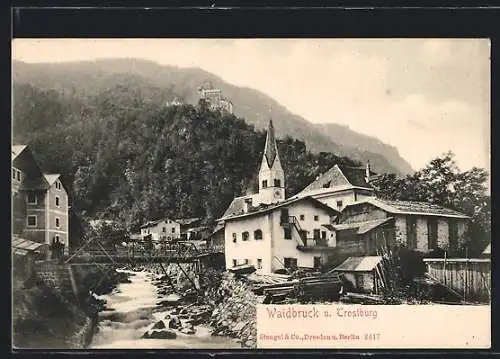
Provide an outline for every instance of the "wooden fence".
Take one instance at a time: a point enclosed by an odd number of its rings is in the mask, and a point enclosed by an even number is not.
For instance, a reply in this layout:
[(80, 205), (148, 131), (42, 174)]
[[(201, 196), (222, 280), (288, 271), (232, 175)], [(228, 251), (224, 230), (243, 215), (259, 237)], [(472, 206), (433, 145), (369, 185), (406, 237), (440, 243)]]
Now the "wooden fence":
[(490, 259), (442, 258), (426, 258), (424, 261), (427, 267), (427, 272), (430, 276), (459, 293), (463, 296), (464, 301), (472, 301), (489, 302), (491, 299), (491, 263)]

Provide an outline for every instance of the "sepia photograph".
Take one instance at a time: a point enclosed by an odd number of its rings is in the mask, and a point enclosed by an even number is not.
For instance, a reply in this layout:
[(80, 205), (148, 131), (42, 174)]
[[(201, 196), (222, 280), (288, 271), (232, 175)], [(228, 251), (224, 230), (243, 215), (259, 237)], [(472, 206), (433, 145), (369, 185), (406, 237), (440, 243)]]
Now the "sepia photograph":
[(20, 349), (216, 349), (380, 347), (489, 347), (491, 298), (490, 40), (485, 38), (214, 39), (22, 39), (12, 39), (12, 136), (11, 153), (12, 273), (12, 348)]

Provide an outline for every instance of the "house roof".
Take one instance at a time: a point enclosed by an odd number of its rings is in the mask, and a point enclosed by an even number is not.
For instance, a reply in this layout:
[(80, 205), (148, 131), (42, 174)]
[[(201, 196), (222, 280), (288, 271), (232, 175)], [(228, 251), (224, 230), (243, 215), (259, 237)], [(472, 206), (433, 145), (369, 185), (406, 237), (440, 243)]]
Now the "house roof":
[(235, 197), (226, 210), (223, 215), (222, 218), (237, 214), (241, 214), (243, 211), (245, 200), (248, 199), (252, 198), (251, 194), (246, 196), (236, 197)]
[(186, 218), (184, 219), (175, 219), (174, 221), (178, 223), (183, 226), (192, 224), (197, 222), (201, 220), (201, 218)]
[(225, 226), (224, 225), (223, 223), (219, 222), (219, 224), (218, 222), (212, 232), (212, 234), (214, 234), (220, 231), (221, 230), (223, 230)]
[(45, 177), (39, 177), (41, 176), (37, 177), (30, 178), (30, 177), (25, 178), (22, 183), (20, 188), (24, 190), (46, 190), (50, 187)]
[(242, 208), (241, 213), (232, 214), (226, 217), (219, 218), (222, 220), (230, 220), (245, 217), (259, 215), (267, 213), (279, 208), (301, 201), (309, 201), (314, 205), (323, 209), (333, 215), (337, 215), (340, 213), (324, 203), (309, 196), (303, 197), (297, 197), (295, 196), (284, 201), (274, 204), (267, 205), (261, 204), (257, 207), (252, 207), (249, 212), (244, 213)]
[(410, 214), (417, 215), (436, 216), (458, 218), (466, 219), (471, 218), (464, 214), (448, 208), (426, 202), (404, 201), (393, 201), (374, 198), (369, 199), (348, 205), (345, 208), (357, 206), (368, 203), (373, 205), (389, 213), (396, 214)]
[(13, 160), (19, 156), (27, 147), (27, 145), (13, 145), (11, 149), (12, 159)]
[[(337, 164), (321, 175), (315, 180), (305, 187), (302, 192), (321, 189), (332, 188), (341, 188), (358, 187), (372, 189), (371, 185), (367, 183), (365, 177), (366, 173), (366, 169), (362, 167), (355, 167)], [(376, 174), (370, 171), (371, 176)]]
[(44, 177), (47, 182), (48, 182), (49, 186), (52, 186), (56, 180), (60, 177), (60, 174), (44, 174)]
[(487, 255), (491, 255), (491, 244), (488, 244), (488, 245), (482, 253), (482, 254)]
[(46, 245), (44, 243), (40, 243), (18, 237), (12, 237), (12, 247), (14, 250), (27, 251), (35, 251)]
[(393, 217), (386, 218), (355, 223), (338, 224), (333, 226), (336, 231), (339, 231), (353, 229), (357, 229), (357, 234), (363, 234), (368, 232), (380, 226), (393, 220)]
[(150, 221), (146, 222), (146, 223), (139, 227), (140, 229), (149, 227), (154, 226), (163, 221), (165, 220), (163, 219), (158, 219), (160, 220)]
[(359, 272), (364, 272), (373, 270), (382, 260), (382, 256), (367, 256), (363, 257), (349, 257), (342, 263), (333, 270), (334, 271)]

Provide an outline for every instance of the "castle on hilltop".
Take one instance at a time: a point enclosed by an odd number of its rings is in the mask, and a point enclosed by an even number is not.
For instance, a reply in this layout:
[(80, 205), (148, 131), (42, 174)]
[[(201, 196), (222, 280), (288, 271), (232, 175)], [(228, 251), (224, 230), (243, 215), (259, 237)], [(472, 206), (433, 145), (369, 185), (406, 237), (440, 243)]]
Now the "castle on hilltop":
[(224, 96), (221, 89), (214, 88), (213, 84), (211, 82), (207, 82), (199, 87), (198, 89), (199, 98), (206, 101), (209, 105), (210, 109), (214, 111), (219, 110), (225, 111), (233, 115), (233, 105), (229, 98)]

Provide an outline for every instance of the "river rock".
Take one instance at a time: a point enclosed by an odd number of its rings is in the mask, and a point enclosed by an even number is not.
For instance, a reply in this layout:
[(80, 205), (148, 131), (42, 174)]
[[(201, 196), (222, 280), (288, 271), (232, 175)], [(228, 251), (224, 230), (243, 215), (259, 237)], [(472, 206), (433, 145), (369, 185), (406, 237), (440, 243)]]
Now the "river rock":
[(152, 329), (162, 329), (166, 328), (165, 323), (161, 320), (157, 322), (156, 322), (154, 326), (153, 325)]
[(172, 329), (177, 329), (181, 326), (181, 322), (179, 318), (176, 316), (172, 316), (170, 319), (168, 327)]
[(178, 304), (182, 298), (179, 295), (175, 294), (170, 294), (164, 298), (163, 301), (165, 304), (169, 305), (174, 306)]
[(181, 332), (185, 334), (195, 334), (196, 332), (195, 328), (192, 326), (187, 326), (182, 328), (181, 327), (180, 332)]
[(168, 330), (152, 330), (154, 331), (143, 333), (145, 334), (141, 337), (143, 338), (150, 339), (175, 339), (177, 336), (175, 332)]

